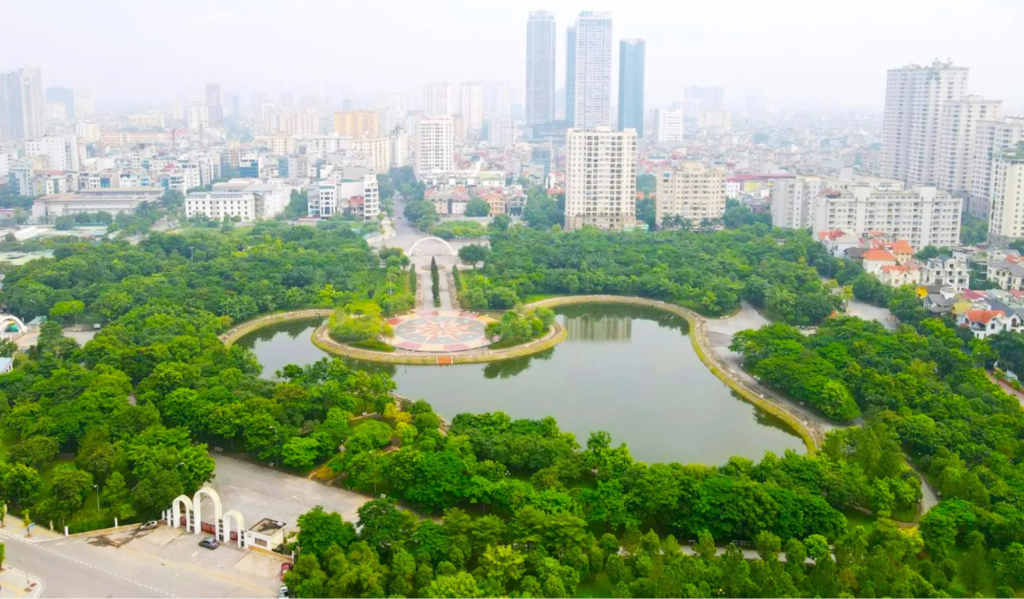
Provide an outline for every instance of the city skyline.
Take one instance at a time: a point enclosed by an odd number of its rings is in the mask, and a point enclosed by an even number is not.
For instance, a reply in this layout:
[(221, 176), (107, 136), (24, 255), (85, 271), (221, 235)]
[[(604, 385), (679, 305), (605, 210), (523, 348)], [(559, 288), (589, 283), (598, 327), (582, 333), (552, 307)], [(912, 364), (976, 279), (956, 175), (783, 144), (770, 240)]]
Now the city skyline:
[[(1024, 16), (1024, 6), (999, 0), (989, 3), (1006, 17), (990, 23), (984, 16), (949, 10), (953, 2), (908, 1), (885, 9), (886, 19), (877, 19), (879, 10), (862, 4), (827, 8), (790, 1), (770, 8), (729, 3), (696, 3), (681, 22), (620, 2), (583, 3), (554, 1), (533, 7), (498, 6), (484, 10), (462, 2), (448, 2), (449, 14), (463, 15), (465, 19), (440, 20), (437, 9), (413, 5), (387, 13), (383, 7), (359, 6), (344, 9), (364, 23), (388, 22), (387, 43), (373, 34), (374, 27), (358, 27), (340, 37), (327, 34), (337, 7), (298, 3), (287, 11), (267, 4), (266, 9), (231, 2), (215, 8), (186, 0), (174, 14), (159, 16), (167, 31), (183, 28), (203, 36), (205, 49), (177, 42), (171, 34), (152, 33), (150, 9), (144, 6), (58, 5), (66, 18), (54, 23), (46, 19), (46, 3), (10, 7), (10, 20), (23, 23), (0, 40), (1, 71), (36, 64), (44, 71), (44, 85), (94, 91), (102, 105), (181, 103), (202, 98), (204, 84), (213, 81), (246, 97), (254, 91), (294, 91), (295, 95), (366, 96), (391, 92), (418, 92), (427, 81), (511, 81), (523, 94), (526, 40), (521, 26), (531, 9), (552, 11), (557, 26), (556, 87), (562, 88), (565, 78), (565, 28), (581, 10), (610, 11), (615, 23), (615, 39), (638, 37), (647, 40), (648, 109), (680, 100), (684, 85), (724, 86), (732, 108), (741, 107), (746, 95), (763, 95), (773, 108), (881, 110), (887, 68), (948, 58), (972, 69), (973, 93), (1003, 99), (1009, 112), (1024, 106), (1024, 82), (1001, 76), (1013, 69), (1013, 16)], [(274, 27), (280, 47), (302, 48), (304, 61), (290, 61), (283, 56), (257, 62), (209, 60), (209, 55), (230, 56), (228, 49), (245, 46), (240, 38), (257, 39)], [(766, 42), (754, 33), (789, 28), (795, 23), (811, 26), (799, 41)], [(871, 29), (873, 45), (835, 35), (828, 23)], [(97, 41), (82, 24), (96, 20), (123, 33), (108, 41)], [(135, 53), (123, 51), (136, 42), (153, 53), (145, 68), (138, 68)], [(987, 43), (981, 48), (962, 33), (985, 26)], [(314, 8), (320, 17), (291, 29), (285, 25)], [(929, 27), (907, 28), (900, 23), (924, 15)], [(617, 56), (613, 66), (613, 97), (617, 97)]]

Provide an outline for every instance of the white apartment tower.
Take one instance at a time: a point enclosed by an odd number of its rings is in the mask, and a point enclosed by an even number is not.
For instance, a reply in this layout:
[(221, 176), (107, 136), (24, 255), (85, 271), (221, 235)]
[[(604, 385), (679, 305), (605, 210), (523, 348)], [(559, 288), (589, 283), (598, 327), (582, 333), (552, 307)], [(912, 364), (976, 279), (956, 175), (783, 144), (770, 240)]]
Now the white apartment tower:
[(780, 178), (775, 180), (771, 193), (771, 205), (772, 223), (774, 227), (796, 229), (811, 228), (814, 224), (815, 214), (814, 209), (827, 183), (826, 179), (814, 176), (798, 176), (791, 178)]
[(510, 117), (506, 116), (497, 116), (488, 119), (488, 130), (487, 141), (489, 146), (500, 149), (505, 149), (515, 145), (517, 140), (516, 135), (517, 131), (514, 123)]
[(997, 100), (987, 100), (981, 96), (967, 95), (958, 100), (947, 102), (942, 122), (938, 162), (936, 167), (938, 187), (948, 193), (966, 196), (972, 187), (973, 171), (973, 163), (979, 121), (998, 119), (1002, 117), (1002, 102)]
[(46, 136), (25, 142), (26, 156), (46, 156), (48, 164), (45, 170), (58, 171), (80, 171), (80, 159), (78, 141), (77, 136), (70, 135), (58, 135)]
[(473, 82), (466, 82), (461, 84), (459, 96), (460, 104), (460, 109), (458, 114), (462, 116), (466, 127), (470, 130), (478, 132), (482, 129), (483, 119), (483, 85)]
[(40, 67), (26, 67), (20, 69), (0, 74), (0, 141), (33, 139), (44, 136), (45, 131), (45, 106)]
[(967, 93), (968, 68), (955, 67), (950, 63), (935, 61), (929, 66), (912, 65), (888, 71), (882, 136), (881, 177), (901, 180), (909, 186), (936, 185), (938, 178), (937, 168), (941, 147), (941, 133), (945, 111), (948, 102), (960, 100)]
[(656, 144), (666, 146), (674, 146), (682, 144), (684, 132), (684, 117), (682, 109), (670, 108), (660, 108), (655, 111), (654, 127)]
[(602, 12), (583, 11), (577, 18), (571, 39), (575, 49), (569, 54), (574, 63), (569, 70), (574, 77), (572, 96), (574, 100), (573, 117), (573, 126), (578, 129), (590, 129), (611, 126), (612, 37), (612, 21), (610, 13)]
[(556, 30), (554, 15), (547, 11), (535, 11), (530, 13), (527, 24), (526, 87), (526, 98), (525, 107), (527, 124), (531, 125), (547, 123), (554, 120), (555, 90)]
[(454, 94), (452, 86), (446, 82), (439, 83), (428, 83), (423, 86), (423, 114), (427, 117), (456, 115)]
[(1004, 246), (1017, 239), (1024, 238), (1024, 174), (1024, 143), (1020, 143), (1015, 148), (998, 154), (993, 160), (991, 179), (991, 189), (992, 201), (989, 222), (989, 243), (995, 246)]
[(656, 223), (660, 225), (667, 219), (677, 218), (690, 221), (694, 228), (702, 227), (724, 216), (726, 200), (725, 185), (726, 172), (720, 168), (708, 169), (703, 164), (694, 162), (681, 163), (676, 169), (658, 174), (656, 185)]
[(404, 130), (400, 128), (396, 128), (390, 132), (389, 136), (390, 150), (390, 168), (399, 168), (408, 165), (409, 145), (409, 140), (408, 136)]
[(421, 174), (433, 172), (448, 172), (454, 170), (454, 119), (450, 116), (439, 116), (435, 117), (424, 117), (419, 120), (418, 128), (416, 158), (416, 171)]
[(983, 120), (978, 122), (975, 137), (975, 149), (973, 153), (973, 168), (968, 211), (977, 218), (988, 218), (992, 202), (991, 183), (994, 159), (1024, 139), (1024, 117), (1006, 117), (999, 120)]
[(636, 220), (636, 208), (637, 135), (635, 130), (616, 131), (606, 126), (589, 129), (571, 129), (567, 131), (565, 182), (566, 195), (565, 212), (565, 229), (571, 231), (586, 226), (595, 226), (600, 229), (619, 230), (634, 227)]

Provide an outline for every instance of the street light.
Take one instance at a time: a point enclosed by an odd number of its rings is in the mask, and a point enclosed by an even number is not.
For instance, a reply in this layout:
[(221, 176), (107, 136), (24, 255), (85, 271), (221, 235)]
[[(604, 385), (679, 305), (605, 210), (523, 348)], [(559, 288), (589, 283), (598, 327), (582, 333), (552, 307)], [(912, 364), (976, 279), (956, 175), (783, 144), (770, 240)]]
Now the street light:
[(100, 502), (100, 490), (98, 484), (93, 484), (95, 490), (96, 488), (97, 496), (97, 507), (98, 511), (102, 511), (101, 505)]

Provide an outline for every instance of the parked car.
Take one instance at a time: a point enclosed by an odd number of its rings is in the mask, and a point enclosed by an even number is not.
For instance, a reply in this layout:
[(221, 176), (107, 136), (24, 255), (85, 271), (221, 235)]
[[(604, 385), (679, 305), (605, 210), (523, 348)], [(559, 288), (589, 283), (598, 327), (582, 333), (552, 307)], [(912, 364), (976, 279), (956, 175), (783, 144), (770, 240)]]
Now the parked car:
[(216, 538), (212, 537), (207, 537), (199, 542), (199, 546), (205, 548), (213, 550), (219, 546), (219, 542)]
[(159, 526), (159, 521), (147, 521), (139, 526), (139, 530), (144, 531), (155, 529)]
[(289, 597), (289, 588), (285, 585), (281, 585), (279, 591), (279, 599), (285, 599)]
[(281, 564), (280, 575), (281, 580), (284, 580), (285, 575), (293, 568), (293, 564), (289, 562), (285, 562)]

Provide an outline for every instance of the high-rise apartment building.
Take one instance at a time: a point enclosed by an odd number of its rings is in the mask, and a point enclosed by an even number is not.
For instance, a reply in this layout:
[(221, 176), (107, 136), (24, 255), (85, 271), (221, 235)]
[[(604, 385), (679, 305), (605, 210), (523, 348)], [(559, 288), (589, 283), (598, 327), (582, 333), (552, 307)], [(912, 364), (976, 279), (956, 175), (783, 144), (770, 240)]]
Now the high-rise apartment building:
[(992, 201), (989, 219), (989, 243), (998, 247), (1004, 246), (1017, 239), (1024, 238), (1024, 143), (1018, 143), (1014, 148), (1000, 153), (994, 157), (991, 176), (991, 189)]
[(94, 97), (92, 93), (76, 93), (74, 100), (74, 112), (75, 118), (80, 120), (94, 117), (96, 113), (95, 102)]
[(478, 132), (482, 129), (483, 121), (483, 85), (473, 82), (465, 82), (460, 85), (459, 98), (459, 115), (463, 118), (465, 125), (469, 130)]
[(576, 29), (574, 25), (567, 27), (566, 33), (566, 63), (565, 104), (565, 120), (569, 123), (575, 123), (576, 83)]
[(454, 170), (454, 118), (450, 116), (435, 116), (433, 117), (422, 117), (419, 121), (417, 129), (416, 169), (419, 174), (434, 172), (448, 172)]
[(696, 114), (700, 112), (721, 112), (724, 108), (724, 93), (723, 88), (715, 86), (704, 87), (698, 86), (687, 86), (684, 90), (684, 97), (686, 102), (694, 113), (690, 116), (696, 117)]
[(624, 39), (620, 41), (619, 56), (618, 122), (616, 126), (620, 129), (632, 128), (637, 131), (638, 138), (642, 139), (644, 135), (644, 83), (645, 61), (645, 41), (641, 39)]
[(526, 89), (525, 107), (527, 124), (531, 125), (547, 123), (554, 120), (555, 94), (556, 30), (554, 15), (547, 11), (535, 11), (530, 13), (527, 24)]
[(487, 138), (488, 144), (492, 147), (502, 149), (508, 148), (516, 144), (516, 128), (514, 123), (510, 117), (506, 116), (496, 116), (488, 119), (488, 131)]
[(334, 130), (338, 135), (348, 137), (361, 137), (365, 136), (374, 137), (380, 135), (379, 116), (376, 112), (371, 111), (359, 110), (360, 111), (334, 112)]
[(25, 67), (24, 68), (0, 74), (0, 141), (33, 139), (43, 136), (45, 132), (45, 108), (40, 67)]
[(781, 228), (798, 229), (810, 228), (814, 226), (815, 218), (815, 210), (818, 200), (828, 183), (827, 179), (815, 176), (795, 176), (776, 179), (771, 190), (771, 213), (773, 226)]
[(968, 84), (968, 69), (936, 61), (929, 66), (910, 65), (888, 71), (882, 135), (881, 170), (882, 177), (901, 180), (909, 186), (930, 186), (938, 184), (942, 133), (947, 106), (966, 95)]
[(423, 86), (423, 114), (428, 117), (452, 115), (456, 114), (454, 94), (452, 86), (445, 82), (439, 83), (428, 83)]
[(592, 226), (608, 230), (621, 230), (634, 227), (636, 220), (636, 196), (637, 138), (635, 130), (616, 131), (606, 126), (589, 129), (571, 129), (567, 130), (565, 181), (566, 198), (565, 209), (565, 229), (571, 231), (586, 226)]
[(656, 143), (660, 145), (671, 146), (682, 144), (684, 132), (684, 121), (683, 110), (680, 108), (660, 108), (655, 111), (654, 126)]
[(589, 129), (611, 125), (612, 24), (611, 13), (584, 11), (577, 18), (573, 34), (574, 42), (573, 61), (571, 69), (574, 80), (573, 93), (573, 126), (578, 129)]
[(708, 169), (702, 163), (687, 162), (670, 171), (656, 174), (656, 223), (660, 225), (668, 219), (678, 218), (689, 221), (694, 228), (708, 226), (724, 216), (726, 200), (725, 187), (726, 172), (720, 168)]
[(74, 109), (74, 105), (75, 95), (73, 89), (64, 87), (52, 87), (45, 90), (45, 99), (46, 103), (59, 103), (65, 106), (65, 112), (66, 118), (75, 118)]
[(997, 120), (986, 120), (978, 121), (975, 136), (975, 145), (971, 181), (970, 197), (967, 210), (973, 215), (979, 218), (988, 218), (992, 201), (991, 182), (994, 158), (1024, 140), (1024, 117), (1007, 117)]
[(80, 171), (80, 160), (78, 142), (76, 135), (52, 135), (26, 141), (25, 146), (26, 155), (31, 157), (46, 156), (47, 164), (44, 170), (55, 171)]
[(219, 128), (223, 126), (224, 112), (222, 101), (221, 86), (217, 83), (208, 83), (205, 87), (205, 94), (206, 104), (208, 111), (209, 121), (212, 126)]
[(407, 133), (402, 129), (397, 127), (389, 132), (390, 156), (390, 167), (395, 168), (405, 167), (408, 163), (409, 149), (409, 139)]
[(1002, 102), (997, 100), (988, 100), (978, 95), (967, 95), (960, 99), (947, 102), (943, 116), (939, 142), (939, 155), (936, 168), (937, 186), (948, 193), (966, 197), (972, 187), (974, 154), (979, 121), (1002, 118)]

